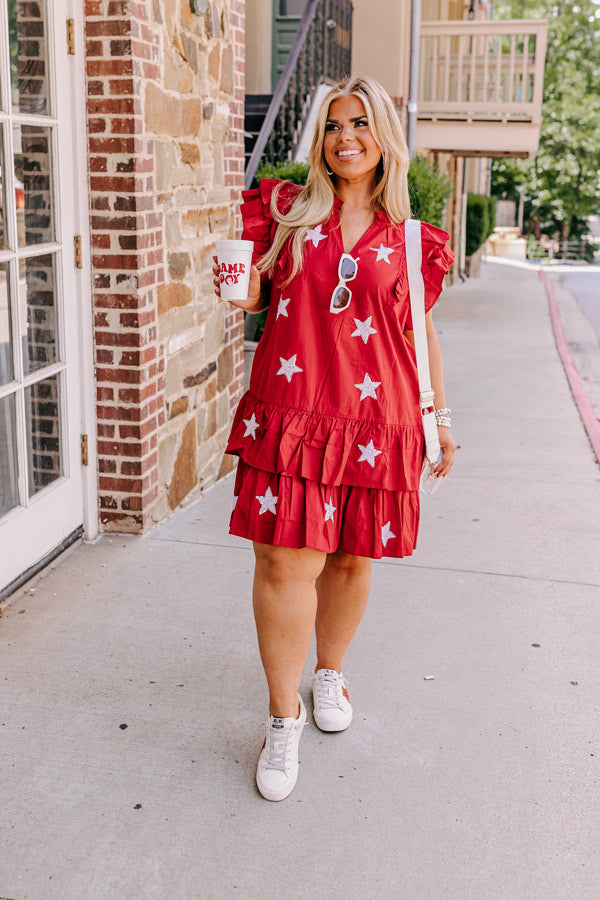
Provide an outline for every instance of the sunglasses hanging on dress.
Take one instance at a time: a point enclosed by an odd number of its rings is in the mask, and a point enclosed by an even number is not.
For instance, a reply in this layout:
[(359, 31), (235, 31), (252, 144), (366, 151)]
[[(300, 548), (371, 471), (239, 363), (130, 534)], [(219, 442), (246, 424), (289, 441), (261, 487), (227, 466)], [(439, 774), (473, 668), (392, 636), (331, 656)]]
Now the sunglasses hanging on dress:
[(356, 260), (349, 254), (343, 253), (340, 259), (338, 270), (338, 283), (332, 294), (330, 304), (330, 312), (336, 314), (346, 309), (350, 305), (352, 294), (346, 283), (352, 280), (356, 277), (358, 269), (358, 257)]

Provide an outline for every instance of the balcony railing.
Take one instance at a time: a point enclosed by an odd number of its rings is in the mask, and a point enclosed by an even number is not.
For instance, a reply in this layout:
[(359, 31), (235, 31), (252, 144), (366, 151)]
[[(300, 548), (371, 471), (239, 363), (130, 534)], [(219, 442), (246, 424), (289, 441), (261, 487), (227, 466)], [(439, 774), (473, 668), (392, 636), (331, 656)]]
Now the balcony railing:
[(443, 120), (519, 122), (540, 123), (547, 30), (547, 22), (538, 20), (425, 22), (421, 27), (420, 72), (418, 119)]

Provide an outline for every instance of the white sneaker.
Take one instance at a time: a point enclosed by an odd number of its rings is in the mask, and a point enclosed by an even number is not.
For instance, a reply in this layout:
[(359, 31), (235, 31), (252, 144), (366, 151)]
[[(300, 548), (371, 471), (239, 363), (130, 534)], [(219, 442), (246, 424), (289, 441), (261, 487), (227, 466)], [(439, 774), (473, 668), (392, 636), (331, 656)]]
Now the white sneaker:
[(319, 670), (312, 676), (313, 712), (315, 722), (321, 730), (330, 732), (344, 730), (351, 724), (353, 712), (347, 689), (347, 683), (342, 674), (338, 674), (335, 670), (324, 668)]
[(298, 693), (300, 708), (299, 718), (270, 716), (269, 721), (265, 723), (266, 731), (265, 742), (258, 763), (256, 777), (258, 789), (264, 798), (271, 801), (278, 801), (287, 797), (295, 786), (298, 774), (298, 751), (301, 734), (306, 721), (306, 708)]

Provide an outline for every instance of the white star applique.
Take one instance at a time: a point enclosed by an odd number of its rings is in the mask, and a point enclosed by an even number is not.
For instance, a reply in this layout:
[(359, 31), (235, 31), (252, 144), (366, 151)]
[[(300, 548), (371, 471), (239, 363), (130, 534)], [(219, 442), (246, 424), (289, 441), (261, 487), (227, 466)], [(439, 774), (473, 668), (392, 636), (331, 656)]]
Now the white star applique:
[(334, 521), (334, 514), (337, 508), (333, 505), (331, 495), (328, 503), (325, 503), (325, 515), (324, 522), (327, 522), (329, 520)]
[(260, 505), (259, 515), (263, 515), (265, 512), (269, 511), (276, 515), (276, 510), (277, 496), (273, 495), (269, 486), (267, 489), (264, 496), (256, 495), (256, 499), (259, 501)]
[(259, 426), (255, 416), (254, 411), (249, 419), (243, 419), (244, 424), (246, 425), (246, 429), (243, 438), (251, 435), (254, 441), (256, 436), (255, 433)]
[(276, 319), (278, 319), (280, 315), (285, 317), (289, 317), (287, 310), (287, 306), (289, 303), (291, 298), (284, 299), (281, 297), (279, 301)]
[(372, 316), (369, 316), (365, 321), (361, 321), (356, 318), (353, 319), (356, 326), (355, 331), (350, 335), (353, 337), (361, 337), (365, 345), (367, 344), (369, 337), (374, 334), (377, 334), (377, 331), (371, 327)]
[(309, 230), (305, 236), (304, 240), (306, 241), (311, 240), (316, 249), (319, 245), (320, 241), (327, 239), (327, 234), (322, 234), (322, 225), (320, 224)]
[(384, 260), (387, 264), (391, 264), (388, 256), (395, 252), (393, 248), (385, 247), (381, 242), (378, 248), (370, 248), (372, 251), (377, 253), (376, 262)]
[(376, 388), (380, 386), (381, 382), (373, 381), (369, 375), (365, 373), (363, 382), (353, 385), (361, 391), (360, 401), (361, 401), (368, 397), (375, 399), (377, 399)]
[(372, 438), (367, 445), (358, 445), (359, 449), (361, 452), (358, 462), (366, 461), (374, 468), (375, 457), (379, 455), (383, 452), (375, 448), (373, 444)]
[(397, 537), (391, 530), (391, 521), (389, 521), (381, 528), (382, 536), (382, 542), (385, 549), (387, 545), (388, 540)]
[(297, 354), (295, 354), (288, 359), (280, 358), (281, 367), (276, 373), (276, 375), (284, 375), (287, 379), (288, 383), (290, 383), (294, 374), (304, 371), (302, 368), (297, 366), (296, 363)]

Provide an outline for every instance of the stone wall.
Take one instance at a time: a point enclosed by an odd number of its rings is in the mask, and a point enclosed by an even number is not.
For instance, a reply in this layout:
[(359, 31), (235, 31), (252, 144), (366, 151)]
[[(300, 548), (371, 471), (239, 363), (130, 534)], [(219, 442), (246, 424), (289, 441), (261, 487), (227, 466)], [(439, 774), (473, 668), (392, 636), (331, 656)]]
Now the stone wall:
[(162, 43), (163, 61), (161, 82), (146, 87), (146, 129), (155, 136), (156, 175), (159, 207), (164, 216), (167, 269), (164, 284), (158, 289), (159, 335), (166, 359), (167, 422), (159, 444), (160, 482), (167, 488), (156, 514), (162, 515), (176, 506), (197, 487), (212, 482), (232, 464), (221, 459), (229, 424), (232, 401), (237, 402), (242, 388), (243, 354), (241, 317), (214, 298), (212, 260), (216, 238), (236, 236), (236, 201), (243, 186), (243, 118), (244, 66), (243, 2), (209, 2), (205, 16), (191, 15), (189, 0), (160, 0), (163, 23)]
[(222, 456), (231, 410), (241, 395), (243, 371), (242, 316), (218, 303), (213, 292), (211, 265), (215, 239), (234, 236), (240, 225), (235, 218), (243, 182), (244, 0), (209, 0), (206, 15), (192, 14), (189, 0), (86, 0), (88, 117), (98, 408), (98, 444), (101, 523), (105, 529), (137, 531), (147, 527), (229, 469), (231, 462)]

